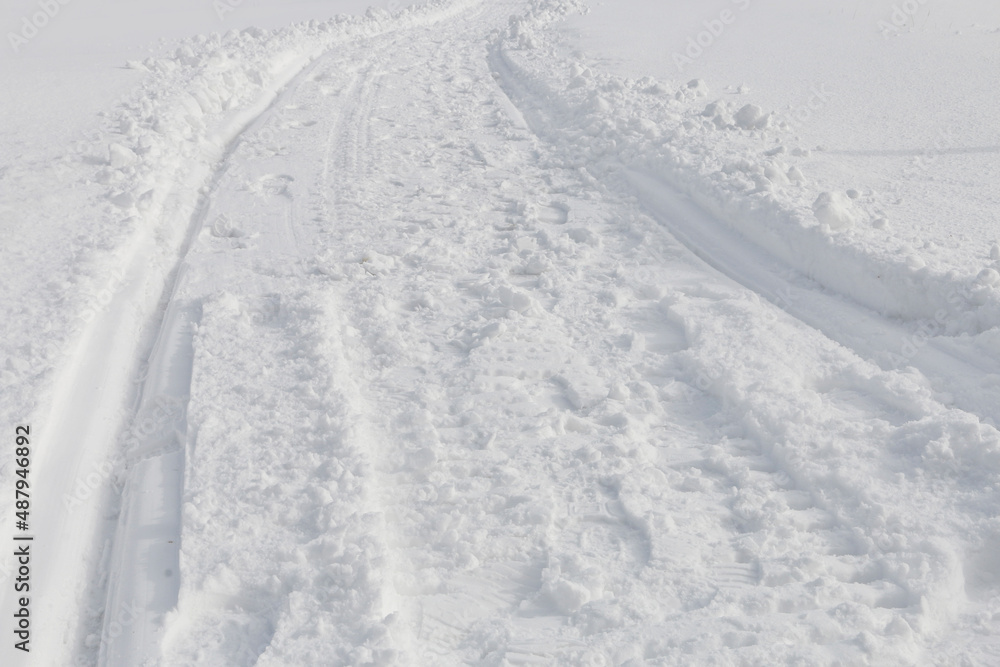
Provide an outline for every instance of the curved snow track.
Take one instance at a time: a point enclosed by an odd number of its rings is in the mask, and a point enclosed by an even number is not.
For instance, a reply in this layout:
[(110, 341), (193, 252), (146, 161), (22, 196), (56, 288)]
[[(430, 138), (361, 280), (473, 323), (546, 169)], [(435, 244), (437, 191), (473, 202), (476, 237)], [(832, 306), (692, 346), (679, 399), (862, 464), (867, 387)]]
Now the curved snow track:
[(40, 637), (31, 664), (172, 665), (842, 664), (989, 663), (996, 655), (1000, 526), (995, 519), (1000, 443), (991, 422), (998, 395), (995, 363), (971, 358), (956, 341), (920, 344), (900, 371), (887, 355), (916, 325), (891, 321), (795, 273), (663, 181), (648, 162), (591, 134), (542, 66), (571, 69), (544, 41), (545, 25), (569, 9), (561, 3), (439, 3), (424, 12), (373, 18), (345, 36), (280, 57), (255, 101), (230, 114), (210, 146), (155, 209), (173, 232), (135, 242), (114, 299), (89, 328), (58, 386), (45, 439), (50, 453), (37, 461), (37, 515)]

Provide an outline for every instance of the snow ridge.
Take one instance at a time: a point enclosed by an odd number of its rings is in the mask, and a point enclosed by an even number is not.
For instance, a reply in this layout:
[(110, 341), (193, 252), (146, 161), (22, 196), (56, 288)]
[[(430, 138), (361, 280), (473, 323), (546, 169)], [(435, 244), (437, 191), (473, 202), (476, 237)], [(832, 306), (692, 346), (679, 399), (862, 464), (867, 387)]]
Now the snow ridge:
[[(340, 16), (326, 22), (313, 22), (274, 32), (253, 29), (193, 39), (181, 44), (172, 58), (151, 59), (128, 66), (150, 72), (144, 87), (111, 117), (105, 139), (85, 154), (84, 167), (93, 170), (92, 180), (105, 187), (99, 201), (92, 204), (94, 219), (114, 221), (98, 229), (100, 239), (75, 261), (80, 291), (106, 294), (99, 307), (83, 296), (73, 301), (81, 311), (63, 310), (64, 320), (47, 323), (61, 348), (35, 357), (33, 367), (13, 378), (15, 383), (32, 383), (35, 389), (17, 394), (42, 397), (30, 413), (48, 426), (42, 437), (53, 442), (78, 442), (70, 457), (55, 458), (54, 448), (44, 446), (33, 467), (43, 482), (38, 496), (47, 500), (35, 506), (37, 530), (61, 535), (65, 547), (38, 565), (47, 575), (38, 583), (46, 626), (41, 629), (39, 663), (63, 664), (84, 643), (94, 654), (108, 651), (108, 630), (122, 615), (108, 614), (104, 632), (99, 631), (104, 583), (106, 539), (113, 531), (101, 516), (118, 505), (117, 492), (109, 484), (128, 484), (129, 475), (146, 475), (146, 461), (132, 452), (132, 471), (113, 446), (117, 440), (126, 448), (134, 442), (126, 413), (132, 403), (140, 409), (165, 397), (143, 395), (133, 377), (151, 352), (179, 275), (179, 267), (204, 218), (206, 199), (222, 163), (242, 132), (278, 98), (280, 92), (322, 52), (351, 40), (444, 20), (479, 3), (441, 0), (391, 14), (375, 9), (362, 18)], [(94, 470), (102, 471), (100, 488), (85, 490), (96, 502), (74, 503), (81, 481)], [(8, 451), (3, 469), (8, 482), (12, 468)], [(9, 556), (4, 556), (4, 571), (9, 571)], [(101, 381), (97, 393), (90, 388), (95, 381)], [(183, 402), (184, 394), (167, 397)], [(130, 514), (123, 510), (123, 526)], [(144, 419), (139, 411), (133, 423)]]
[(372, 665), (909, 664), (993, 663), (999, 655), (1000, 435), (992, 419), (998, 393), (992, 361), (979, 363), (961, 338), (924, 343), (898, 365), (883, 353), (927, 317), (953, 333), (975, 333), (997, 321), (991, 276), (933, 276), (913, 261), (889, 265), (865, 237), (880, 219), (877, 193), (840, 193), (811, 181), (786, 121), (753, 105), (710, 100), (705, 85), (619, 80), (561, 52), (550, 25), (586, 6), (571, 0), (461, 0), (266, 31), (249, 30), (188, 40), (171, 57), (130, 64), (150, 75), (143, 89), (117, 112), (87, 167), (101, 186), (102, 242), (76, 268), (106, 278), (110, 297), (58, 363), (56, 392), (38, 402), (55, 445), (36, 464), (48, 499), (101, 471), (87, 496), (37, 506), (40, 534), (60, 534), (65, 551), (40, 562), (38, 664)]
[(610, 174), (622, 165), (656, 177), (685, 195), (744, 237), (808, 278), (881, 314), (913, 321), (915, 326), (928, 320), (948, 335), (977, 334), (1000, 324), (1000, 285), (994, 285), (991, 265), (972, 267), (963, 275), (930, 271), (912, 248), (881, 240), (879, 231), (887, 224), (876, 194), (840, 193), (807, 178), (805, 163), (811, 151), (796, 145), (795, 119), (725, 98), (714, 100), (703, 81), (691, 81), (683, 86), (646, 77), (637, 81), (611, 76), (563, 54), (558, 46), (545, 42), (543, 26), (568, 8), (559, 2), (554, 16), (537, 11), (513, 23), (493, 54), (498, 71), (507, 72), (530, 94), (528, 114), (537, 114), (537, 130), (574, 152), (574, 159)]

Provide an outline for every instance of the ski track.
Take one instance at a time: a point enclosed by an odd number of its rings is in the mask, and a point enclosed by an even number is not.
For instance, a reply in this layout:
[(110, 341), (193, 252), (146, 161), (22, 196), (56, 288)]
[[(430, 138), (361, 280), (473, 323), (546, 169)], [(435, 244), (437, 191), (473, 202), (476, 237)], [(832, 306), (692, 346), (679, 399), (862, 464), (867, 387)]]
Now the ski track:
[[(63, 370), (52, 405), (55, 428), (44, 436), (54, 443), (76, 442), (55, 467), (49, 453), (36, 460), (40, 494), (47, 502), (35, 505), (37, 531), (61, 537), (57, 548), (53, 545), (39, 561), (41, 610), (46, 620), (41, 632), (44, 638), (32, 657), (32, 664), (68, 664), (74, 652), (84, 660), (87, 653), (129, 649), (127, 639), (155, 633), (153, 615), (160, 616), (172, 607), (172, 578), (176, 576), (176, 546), (179, 527), (174, 507), (180, 486), (177, 436), (183, 438), (188, 362), (184, 358), (196, 312), (191, 304), (177, 304), (169, 298), (180, 279), (183, 260), (205, 213), (201, 192), (212, 187), (217, 171), (201, 162), (195, 164), (153, 208), (167, 221), (158, 237), (137, 236), (126, 251), (127, 266), (116, 278), (118, 286), (109, 303), (76, 344), (77, 353)], [(115, 585), (129, 591), (137, 585), (128, 569), (107, 571), (137, 554), (151, 571), (137, 578), (154, 590), (139, 590), (129, 599), (119, 599), (113, 592), (107, 611), (99, 600), (117, 573)], [(138, 536), (132, 546), (112, 548), (113, 516), (118, 500), (109, 484), (124, 479), (133, 507), (122, 514), (120, 527)], [(120, 427), (126, 450), (126, 462), (111, 463), (106, 443), (116, 442)], [(147, 320), (135, 303), (150, 302), (149, 294), (161, 293), (160, 308)], [(245, 120), (236, 115), (213, 143), (225, 146), (225, 133), (235, 131)], [(128, 401), (136, 401), (136, 412), (131, 420), (120, 419)], [(138, 358), (153, 339), (152, 352), (137, 374)], [(264, 89), (260, 113), (265, 113), (270, 91)], [(107, 641), (107, 627), (113, 624), (115, 641)], [(117, 640), (123, 626), (129, 628), (126, 639)], [(103, 616), (106, 630), (93, 632)], [(227, 148), (217, 149), (224, 163)], [(71, 603), (59, 598), (68, 593)]]
[[(181, 485), (176, 439), (184, 440), (184, 376), (190, 363), (185, 357), (198, 306), (175, 297), (187, 252), (207, 213), (205, 194), (214, 188), (238, 136), (282, 99), (281, 89), (309, 64), (316, 47), (307, 43), (305, 51), (277, 58), (258, 88), (260, 95), (233, 113), (221, 114), (217, 131), (201, 135), (202, 143), (181, 148), (189, 163), (165, 168), (157, 187), (148, 191), (149, 175), (137, 181), (138, 191), (107, 195), (112, 205), (140, 212), (156, 225), (155, 233), (133, 233), (115, 259), (125, 263), (105, 291), (112, 295), (93, 321), (84, 328), (53, 385), (57, 388), (49, 409), (54, 427), (41, 435), (52, 443), (77, 443), (55, 464), (47, 446), (33, 463), (42, 502), (35, 504), (34, 529), (44, 535), (59, 535), (60, 542), (35, 559), (38, 570), (39, 609), (44, 618), (30, 664), (89, 664), (95, 659), (113, 664), (132, 664), (158, 643), (165, 611), (173, 607), (175, 578), (176, 544), (176, 498)], [(419, 24), (436, 11), (444, 18), (464, 3), (438, 3), (427, 12), (403, 12), (408, 22)], [(181, 103), (196, 102), (207, 116), (216, 92), (203, 86)], [(115, 486), (125, 483), (119, 530), (123, 537), (112, 548), (116, 508), (120, 501)], [(109, 447), (121, 433), (125, 459), (115, 461)], [(178, 50), (178, 60), (186, 64), (197, 59), (189, 48)], [(383, 15), (370, 20), (361, 32), (377, 32)], [(155, 312), (146, 313), (140, 304), (157, 303), (152, 294), (162, 294)], [(242, 80), (227, 73), (224, 84), (237, 88)], [(130, 400), (137, 406), (131, 419), (124, 418)], [(105, 607), (103, 597), (110, 580), (115, 582)], [(197, 116), (188, 115), (190, 125), (202, 132)], [(176, 138), (168, 125), (163, 137), (168, 141)], [(141, 350), (153, 348), (146, 364), (139, 361), (148, 355)], [(129, 599), (120, 597), (133, 589), (139, 591)], [(2, 602), (6, 610), (12, 602), (8, 594)]]
[[(134, 664), (156, 659), (163, 636), (164, 616), (177, 606), (180, 564), (181, 512), (184, 470), (184, 445), (187, 435), (186, 411), (190, 391), (193, 356), (193, 338), (200, 320), (200, 303), (177, 296), (183, 293), (188, 254), (198, 235), (204, 231), (212, 196), (217, 190), (243, 134), (257, 130), (312, 71), (316, 64), (292, 65), (302, 71), (277, 93), (273, 101), (232, 140), (200, 190), (206, 194), (199, 200), (169, 283), (165, 314), (158, 326), (158, 336), (144, 370), (139, 403), (126, 453), (129, 471), (122, 493), (122, 509), (115, 534), (115, 549), (110, 560), (108, 595), (101, 638), (109, 638), (117, 634), (112, 625), (128, 625), (129, 630), (113, 641), (101, 641), (99, 647), (98, 664)], [(295, 248), (294, 233), (289, 222), (293, 212), (290, 206), (284, 212), (286, 225), (281, 226), (287, 237), (274, 246), (276, 252)]]
[[(961, 560), (983, 548), (977, 532), (992, 521), (992, 512), (983, 510), (992, 504), (993, 490), (969, 493), (968, 485), (977, 486), (996, 476), (996, 434), (991, 426), (995, 401), (995, 372), (989, 361), (977, 359), (971, 366), (969, 350), (947, 340), (924, 340), (908, 361), (925, 372), (938, 393), (932, 398), (915, 390), (926, 380), (918, 375), (918, 385), (910, 385), (896, 373), (880, 374), (855, 362), (851, 371), (840, 370), (837, 378), (819, 379), (810, 387), (797, 387), (807, 395), (795, 398), (780, 390), (766, 400), (758, 399), (760, 384), (745, 386), (738, 376), (740, 363), (734, 363), (729, 349), (741, 350), (747, 357), (772, 358), (770, 375), (780, 375), (787, 364), (783, 355), (767, 354), (760, 344), (738, 334), (739, 344), (733, 345), (733, 332), (747, 330), (745, 314), (732, 318), (741, 308), (719, 307), (707, 318), (683, 298), (669, 297), (664, 300), (672, 314), (683, 322), (690, 341), (712, 339), (700, 330), (704, 325), (720, 334), (715, 343), (726, 341), (727, 347), (704, 356), (695, 364), (696, 384), (742, 410), (747, 425), (771, 451), (772, 458), (786, 468), (780, 473), (819, 501), (820, 511), (836, 518), (841, 527), (853, 533), (854, 547), (846, 547), (853, 556), (875, 555), (862, 544), (874, 537), (878, 550), (908, 552), (892, 558), (907, 564), (890, 566), (880, 557), (876, 569), (897, 571), (880, 585), (901, 590), (868, 600), (880, 600), (874, 606), (911, 610), (886, 624), (883, 635), (893, 635), (900, 628), (899, 617), (926, 635), (911, 648), (895, 647), (896, 659), (954, 660), (957, 654), (989, 656), (997, 651), (991, 641), (976, 642), (971, 650), (947, 642), (936, 644), (944, 629), (952, 624), (968, 627), (971, 622), (981, 633), (995, 603), (980, 606), (987, 599), (975, 593), (981, 564), (968, 563), (970, 579), (964, 581)], [(802, 319), (821, 340), (829, 336), (858, 351), (859, 356), (882, 362), (887, 348), (905, 337), (907, 331), (886, 320), (877, 321), (870, 312), (815, 289), (810, 292), (801, 289), (803, 281), (774, 259), (747, 247), (748, 241), (742, 238), (743, 250), (734, 254), (733, 238), (713, 216), (668, 185), (640, 174), (628, 174), (629, 162), (598, 158), (595, 164), (607, 183), (625, 193), (640, 192), (641, 202), (669, 228), (675, 230), (693, 252), (709, 263)], [(969, 429), (980, 450), (967, 452), (968, 461), (946, 472), (941, 480), (932, 472), (936, 465), (929, 451), (916, 466), (901, 473), (899, 464), (884, 458), (874, 478), (896, 476), (881, 494), (871, 487), (872, 478), (864, 476), (849, 480), (827, 456), (819, 456), (815, 445), (794, 442), (795, 432), (813, 420), (840, 459), (846, 452), (837, 449), (838, 435), (832, 434), (829, 419), (811, 419), (803, 415), (829, 413), (829, 408), (849, 414), (853, 410), (858, 420), (870, 424), (874, 418), (895, 427), (874, 437), (864, 470), (884, 455), (878, 452), (882, 439), (891, 442), (910, 438), (899, 433), (909, 431), (911, 436), (939, 418), (942, 423), (928, 429), (931, 440), (943, 431)], [(547, 74), (554, 70), (550, 58), (543, 69), (537, 69), (537, 44), (525, 49), (523, 25), (514, 27), (508, 40), (494, 50), (492, 60), (511, 98), (522, 103), (522, 111), (535, 131), (559, 146), (569, 146), (579, 138), (579, 127), (585, 127), (589, 108), (572, 109), (549, 85)], [(892, 521), (908, 524), (911, 532), (931, 538), (925, 541), (890, 539), (883, 533), (886, 516), (882, 516), (901, 486), (912, 494), (913, 506), (893, 517)], [(861, 558), (861, 569), (832, 564), (830, 570), (836, 578), (851, 572), (843, 582), (870, 581), (871, 559)], [(943, 530), (925, 517), (947, 515), (949, 510), (969, 519), (965, 525)], [(861, 644), (866, 654), (876, 655), (884, 648), (866, 638)], [(922, 572), (910, 578), (897, 573), (907, 572), (914, 561), (922, 562)], [(783, 392), (796, 426), (783, 414), (778, 398)], [(926, 472), (935, 477), (934, 491), (922, 488)], [(791, 374), (799, 378), (815, 374), (812, 368), (799, 368)], [(845, 428), (844, 437), (857, 440), (856, 427)], [(972, 415), (947, 408), (951, 403), (969, 409)], [(621, 82), (606, 83), (604, 90), (622, 89)], [(579, 66), (569, 62), (564, 69), (579, 71)], [(819, 460), (826, 462), (826, 470), (812, 465)], [(976, 600), (971, 605), (963, 606), (966, 595)], [(766, 313), (765, 320), (781, 316)], [(919, 614), (911, 612), (919, 601)], [(864, 447), (856, 447), (855, 455), (864, 451)], [(968, 639), (967, 630), (957, 633)], [(730, 320), (729, 333), (723, 323)], [(605, 152), (595, 145), (597, 155)], [(886, 500), (871, 502), (881, 495)], [(809, 390), (818, 392), (809, 398)]]
[[(70, 623), (64, 651), (47, 653), (50, 664), (92, 664), (235, 665), (821, 664), (913, 664), (994, 658), (998, 591), (993, 573), (1000, 530), (992, 516), (999, 466), (995, 433), (980, 422), (991, 414), (992, 373), (965, 366), (956, 377), (949, 350), (935, 343), (912, 360), (928, 376), (879, 366), (872, 331), (890, 340), (906, 331), (791, 274), (761, 252), (738, 255), (717, 220), (663, 183), (608, 159), (581, 164), (564, 112), (538, 97), (537, 33), (565, 7), (535, 2), (519, 22), (506, 19), (522, 2), (470, 5), (432, 24), (340, 43), (303, 70), (245, 128), (210, 172), (193, 174), (205, 190), (168, 277), (132, 423), (151, 423), (127, 454), (121, 517), (83, 520), (67, 538), (88, 556), (59, 585), (93, 579), (85, 598), (106, 595), (103, 638), (136, 605), (125, 639), (109, 642)], [(107, 415), (136, 366), (124, 352), (105, 384), (119, 394), (82, 403), (75, 393), (54, 403)], [(100, 457), (93, 453), (66, 467), (58, 483), (67, 485)], [(101, 560), (90, 541), (115, 533)], [(126, 316), (112, 307), (107, 327)]]

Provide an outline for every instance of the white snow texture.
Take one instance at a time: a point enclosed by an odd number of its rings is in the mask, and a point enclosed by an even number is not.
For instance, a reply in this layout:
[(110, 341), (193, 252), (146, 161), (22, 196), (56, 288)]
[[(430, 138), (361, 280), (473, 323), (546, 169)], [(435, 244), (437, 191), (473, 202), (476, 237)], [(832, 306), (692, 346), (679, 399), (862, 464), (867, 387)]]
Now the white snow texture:
[[(844, 105), (891, 107), (890, 101), (811, 84), (775, 106), (777, 73), (742, 82), (742, 58), (727, 51), (748, 40), (770, 54), (769, 15), (809, 13), (788, 49), (812, 47), (808, 31), (827, 31), (831, 45), (856, 34), (855, 66), (874, 53), (971, 49), (986, 65), (966, 74), (987, 87), (1000, 63), (1000, 15), (966, 0), (947, 11), (973, 14), (932, 19), (933, 0), (857, 10), (849, 1), (716, 3), (629, 1), (603, 26), (581, 0), (432, 0), (337, 14), (315, 1), (294, 9), (226, 0), (177, 6), (202, 20), (205, 33), (148, 48), (106, 46), (123, 66), (55, 112), (38, 92), (0, 104), (13, 129), (0, 132), (0, 282), (0, 414), (11, 445), (0, 450), (0, 536), (32, 534), (30, 654), (14, 648), (17, 560), (11, 547), (0, 556), (2, 664), (42, 666), (565, 665), (1000, 665), (1000, 260), (996, 146), (976, 144), (983, 121), (972, 112), (939, 147), (914, 153), (880, 144), (859, 150)], [(72, 78), (54, 43), (85, 4), (61, 1), (35, 35), (19, 21), (46, 3), (11, 9), (10, 83), (37, 71)], [(672, 37), (655, 77), (612, 34), (624, 22), (637, 38), (656, 11)], [(15, 527), (15, 425), (31, 425), (30, 531)], [(314, 18), (282, 27), (236, 27), (235, 20), (280, 26), (283, 12), (313, 12)], [(941, 81), (967, 65), (958, 55), (939, 62)], [(843, 82), (848, 60), (828, 63), (827, 80)], [(24, 106), (35, 103), (61, 120), (31, 119)]]

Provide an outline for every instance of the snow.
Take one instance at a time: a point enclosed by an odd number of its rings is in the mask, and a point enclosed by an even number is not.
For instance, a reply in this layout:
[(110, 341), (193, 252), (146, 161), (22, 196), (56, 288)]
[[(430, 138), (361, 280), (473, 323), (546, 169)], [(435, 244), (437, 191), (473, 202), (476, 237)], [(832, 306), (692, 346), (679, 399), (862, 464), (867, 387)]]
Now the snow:
[[(31, 654), (2, 647), (6, 665), (284, 665), (995, 664), (1000, 656), (1000, 528), (996, 515), (1000, 475), (1000, 244), (993, 113), (1000, 13), (988, 2), (691, 2), (524, 0), (385, 3), (256, 0), (133, 4), (9, 2), (0, 23), (13, 27), (50, 8), (3, 56), (0, 203), (3, 218), (0, 413), (8, 426), (31, 423)], [(0, 559), (0, 618), (14, 618), (13, 549)], [(14, 447), (0, 453), (0, 480), (13, 498)], [(0, 533), (16, 533), (11, 500)]]
[[(851, 197), (847, 193), (835, 192), (822, 192), (817, 198), (812, 207), (818, 221), (828, 226), (831, 230), (838, 231), (852, 228), (856, 223), (855, 214), (852, 209)], [(774, 178), (767, 178), (773, 182)]]
[[(905, 254), (918, 255), (932, 272), (966, 271), (983, 260), (997, 234), (997, 150), (992, 91), (976, 73), (993, 72), (999, 64), (996, 43), (1000, 7), (979, 0), (894, 2), (890, 1), (801, 3), (783, 0), (720, 2), (708, 9), (695, 2), (650, 3), (643, 0), (625, 0), (595, 4), (589, 15), (571, 18), (561, 29), (572, 38), (571, 48), (584, 50), (611, 72), (639, 80), (646, 75), (679, 84), (698, 77), (714, 91), (708, 103), (720, 98), (739, 109), (749, 103), (781, 117), (792, 129), (771, 148), (810, 152), (798, 167), (812, 179), (823, 179), (833, 191), (857, 190), (872, 200), (876, 231), (859, 239), (872, 251), (881, 250), (880, 264)], [(733, 12), (734, 20), (693, 63), (679, 70), (673, 58), (724, 9)], [(900, 12), (906, 16), (901, 27), (894, 24)]]

